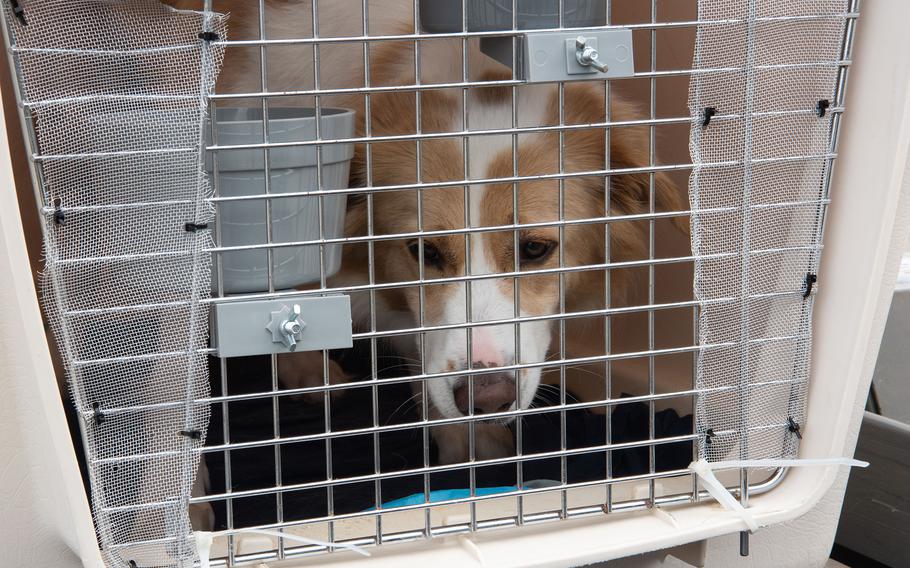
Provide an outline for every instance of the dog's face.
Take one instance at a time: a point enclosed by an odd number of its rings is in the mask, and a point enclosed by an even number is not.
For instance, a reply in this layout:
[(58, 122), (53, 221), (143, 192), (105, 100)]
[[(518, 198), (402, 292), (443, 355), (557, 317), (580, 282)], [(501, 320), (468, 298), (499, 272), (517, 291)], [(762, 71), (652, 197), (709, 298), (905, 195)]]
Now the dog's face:
[[(416, 345), (428, 373), (449, 373), (426, 382), (434, 413), (452, 418), (469, 413), (501, 412), (529, 406), (541, 381), (541, 364), (558, 341), (558, 325), (545, 316), (560, 313), (562, 297), (603, 294), (602, 288), (584, 289), (592, 271), (555, 273), (561, 267), (581, 267), (605, 262), (605, 224), (581, 223), (558, 226), (560, 221), (603, 217), (609, 200), (611, 215), (647, 212), (649, 176), (613, 176), (609, 199), (604, 176), (571, 177), (564, 180), (540, 179), (501, 183), (475, 183), (450, 187), (377, 192), (372, 199), (374, 234), (400, 234), (409, 236), (375, 242), (376, 279), (385, 282), (425, 282), (398, 290), (413, 325), (442, 328), (426, 332)], [(413, 141), (376, 144), (371, 148), (369, 179), (363, 149), (357, 150), (354, 179), (377, 186), (543, 176), (566, 172), (595, 172), (605, 169), (605, 136), (603, 128), (565, 132), (562, 158), (558, 133), (544, 132), (520, 137), (514, 158), (511, 135), (469, 136), (466, 144), (458, 138), (421, 140), (417, 177), (418, 149)], [(374, 103), (373, 134), (413, 133), (413, 95), (395, 95)], [(423, 132), (461, 131), (459, 102), (441, 93), (423, 93)], [(611, 167), (639, 167), (647, 157), (647, 137), (628, 131), (611, 135)], [(603, 99), (591, 88), (566, 89), (567, 108), (577, 109), (563, 118), (570, 124), (603, 121)], [(648, 241), (639, 227), (620, 222), (611, 226), (612, 261), (641, 257)], [(495, 113), (511, 118), (508, 102), (487, 96), (471, 100), (471, 110), (485, 119), (470, 130), (497, 128)], [(656, 205), (662, 209), (674, 208), (678, 199), (659, 175)], [(558, 119), (554, 95), (536, 124), (554, 124)], [(363, 199), (354, 205), (349, 220), (363, 227), (366, 216)], [(471, 375), (460, 371), (511, 366), (522, 368)], [(604, 281), (603, 270), (593, 280)], [(614, 283), (613, 295), (622, 292)]]
[[(402, 292), (414, 322), (429, 327), (471, 323), (470, 332), (462, 326), (427, 332), (420, 346), (428, 374), (544, 362), (551, 342), (553, 325), (546, 319), (515, 324), (513, 320), (556, 313), (559, 307), (559, 276), (533, 273), (559, 267), (561, 255), (566, 264), (579, 263), (571, 251), (582, 249), (572, 246), (571, 238), (562, 243), (558, 227), (489, 231), (482, 229), (514, 225), (512, 185), (490, 185), (461, 188), (425, 190), (422, 198), (423, 232), (460, 232), (456, 234), (397, 240), (377, 248), (384, 278), (391, 281), (429, 281), (423, 288), (409, 287)], [(515, 371), (501, 371), (473, 376), (473, 394), (464, 375), (428, 380), (428, 392), (434, 408), (444, 417), (455, 417), (469, 412), (488, 413), (528, 407), (540, 382), (541, 368), (533, 367)], [(557, 213), (558, 184), (550, 182), (518, 187), (519, 224), (554, 222)], [(403, 202), (402, 196), (384, 196), (376, 200), (376, 216), (393, 210), (414, 220), (398, 225), (400, 232), (416, 232), (417, 205)]]

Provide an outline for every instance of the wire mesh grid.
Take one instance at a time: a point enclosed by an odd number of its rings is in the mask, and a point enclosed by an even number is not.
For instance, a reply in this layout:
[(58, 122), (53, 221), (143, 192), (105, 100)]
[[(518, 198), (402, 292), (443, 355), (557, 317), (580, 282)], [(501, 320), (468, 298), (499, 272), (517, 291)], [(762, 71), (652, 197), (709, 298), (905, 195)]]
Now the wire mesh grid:
[[(754, 424), (740, 407), (724, 427), (684, 419), (698, 407), (734, 407), (744, 386), (720, 379), (709, 385), (695, 383), (705, 353), (766, 352), (806, 337), (771, 332), (706, 335), (704, 314), (749, 302), (786, 302), (812, 291), (800, 282), (756, 291), (749, 287), (693, 298), (690, 284), (692, 263), (751, 266), (769, 273), (779, 269), (782, 256), (795, 255), (810, 274), (817, 259), (858, 1), (818, 1), (795, 9), (778, 2), (607, 2), (600, 27), (633, 29), (637, 69), (630, 80), (527, 85), (515, 71), (491, 67), (477, 49), (481, 40), (506, 37), (512, 41), (512, 69), (519, 69), (521, 0), (512, 0), (510, 29), (473, 31), (466, 1), (456, 31), (428, 34), (419, 26), (425, 2), (365, 0), (289, 3), (212, 0), (172, 5), (231, 14), (229, 35), (207, 42), (225, 50), (225, 66), (215, 93), (208, 98), (207, 152), (215, 194), (213, 295), (198, 305), (286, 297), (350, 294), (356, 315), (353, 351), (210, 360), (212, 394), (193, 398), (191, 404), (214, 411), (205, 446), (194, 450), (205, 458), (209, 488), (188, 502), (224, 532), (214, 551), (225, 565), (331, 551), (341, 544), (366, 545), (696, 501), (707, 496), (684, 465), (701, 454), (740, 455), (727, 443), (793, 427), (783, 418)], [(706, 90), (760, 73), (817, 77), (837, 84), (828, 101), (796, 106), (774, 92), (745, 94), (755, 105), (686, 108), (693, 77)], [(756, 169), (783, 176), (793, 162), (819, 164), (801, 183), (818, 185), (768, 202), (682, 198), (689, 174), (728, 181)], [(722, 34), (752, 35), (775, 26), (793, 32), (822, 29), (839, 45), (835, 58), (820, 50), (817, 61), (793, 63), (785, 57), (741, 60), (719, 53)], [(183, 202), (164, 191), (136, 190), (149, 198), (61, 206), (47, 200), (47, 164), (82, 158), (68, 152), (42, 152), (32, 132), (33, 166), (45, 220), (86, 212), (114, 218), (126, 207), (151, 211)], [(744, 213), (757, 224), (807, 227), (805, 234), (770, 237), (748, 248), (736, 236), (711, 234), (689, 249), (688, 218), (696, 215), (706, 226)], [(741, 135), (752, 121), (776, 125), (790, 136), (772, 155), (753, 156)], [(225, 141), (218, 121), (238, 106), (258, 112), (257, 141)], [(159, 303), (78, 305), (68, 317), (132, 314), (191, 305), (194, 299)], [(247, 253), (266, 274), (261, 289), (231, 290), (231, 259)], [(244, 208), (263, 219), (257, 242), (226, 243), (231, 215)], [(312, 153), (314, 176), (307, 184), (286, 183), (287, 166), (276, 166), (287, 151)], [(280, 138), (282, 112), (311, 108), (314, 132), (301, 140)], [(107, 418), (169, 411), (185, 402), (146, 400), (104, 406)], [(294, 287), (278, 284), (283, 264), (303, 256), (317, 260), (308, 282)], [(178, 456), (179, 448), (94, 457), (98, 467)], [(354, 147), (350, 183), (333, 183), (327, 156)], [(277, 237), (293, 208), (310, 210), (308, 237)], [(743, 500), (776, 484), (780, 470), (751, 483), (744, 469), (733, 488)], [(351, 134), (324, 133), (334, 108), (355, 109), (357, 127)], [(225, 165), (242, 153), (259, 156), (263, 175), (247, 180)], [(131, 253), (81, 248), (65, 255), (77, 263), (110, 262)], [(790, 389), (805, 376), (747, 378), (748, 388)], [(696, 153), (704, 136), (741, 141), (737, 152)], [(162, 352), (115, 356), (117, 364), (184, 355), (178, 347)], [(132, 149), (94, 151), (128, 172)], [(148, 501), (104, 506), (109, 514), (125, 514), (162, 504)], [(564, 0), (557, 0), (551, 30), (572, 29)], [(89, 369), (112, 361), (77, 356), (69, 369)], [(250, 528), (285, 534), (243, 544)], [(147, 271), (180, 253), (149, 252)], [(331, 222), (340, 207), (347, 210), (346, 228)], [(226, 192), (237, 176), (251, 191)], [(698, 32), (702, 59), (692, 63)], [(17, 69), (24, 52), (12, 46)], [(300, 536), (328, 544), (300, 544)]]

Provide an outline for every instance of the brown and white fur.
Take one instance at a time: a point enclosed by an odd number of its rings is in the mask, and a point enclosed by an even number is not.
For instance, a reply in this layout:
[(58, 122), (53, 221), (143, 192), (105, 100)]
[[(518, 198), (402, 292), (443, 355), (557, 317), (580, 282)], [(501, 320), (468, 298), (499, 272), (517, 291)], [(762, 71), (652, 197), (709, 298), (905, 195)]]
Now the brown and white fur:
[[(639, 127), (569, 129), (562, 138), (554, 129), (519, 135), (514, 158), (512, 134), (468, 136), (466, 164), (462, 138), (424, 139), (419, 146), (413, 141), (385, 142), (357, 146), (350, 184), (379, 186), (504, 178), (604, 170), (609, 138), (609, 166), (614, 169), (643, 167), (649, 163), (648, 131)], [(533, 225), (519, 230), (519, 257), (521, 271), (570, 267), (599, 264), (613, 262), (648, 258), (646, 226), (630, 222), (610, 223), (608, 246), (604, 223), (533, 227), (555, 221), (646, 213), (649, 209), (649, 174), (613, 175), (608, 187), (602, 175), (565, 179), (561, 214), (559, 180), (535, 179), (518, 183), (518, 223)], [(606, 121), (604, 82), (566, 83), (561, 105), (557, 85), (528, 85), (515, 88), (515, 114), (513, 118), (513, 87), (470, 88), (464, 102), (461, 89), (424, 90), (420, 94), (420, 125), (416, 116), (417, 96), (414, 92), (374, 93), (369, 99), (369, 126), (362, 95), (322, 97), (321, 104), (357, 110), (357, 136), (390, 136), (512, 128), (514, 117), (519, 127), (592, 124)], [(372, 231), (377, 235), (507, 226), (514, 223), (512, 182), (423, 189), (420, 227), (417, 191), (379, 191), (372, 196)], [(423, 286), (424, 326), (467, 322), (466, 304), (470, 294), (470, 321), (478, 322), (549, 315), (560, 312), (560, 275), (546, 274), (519, 278), (519, 313), (514, 313), (515, 281), (512, 277)], [(502, 230), (459, 235), (424, 237), (424, 278), (429, 279), (508, 273), (515, 271), (513, 231)], [(474, 326), (471, 347), (474, 368), (543, 362), (558, 353), (558, 324), (547, 320), (520, 323), (520, 361), (515, 361), (515, 325)], [(603, 309), (607, 281), (614, 306), (634, 284), (633, 276), (621, 270), (586, 270), (566, 273), (562, 285), (566, 312)], [(468, 369), (466, 330), (454, 329), (426, 333), (422, 355), (415, 335), (399, 338), (392, 348), (403, 357), (423, 358), (427, 374)], [(474, 406), (485, 412), (529, 407), (542, 380), (540, 367), (520, 370), (517, 402), (512, 373), (475, 378)], [(300, 90), (314, 88), (311, 46), (268, 47), (267, 90)], [(370, 44), (370, 86), (415, 85), (414, 42), (396, 41)], [(363, 44), (331, 44), (320, 48), (320, 88), (363, 87)], [(375, 283), (412, 282), (421, 277), (415, 238), (374, 242)], [(462, 40), (434, 39), (420, 42), (420, 83), (455, 83), (463, 81)], [(309, 0), (266, 0), (266, 35), (271, 38), (313, 37)], [(421, 301), (417, 287), (384, 290), (376, 294), (378, 326), (382, 328), (418, 327)], [(262, 92), (258, 47), (227, 50), (219, 92)], [(319, 3), (319, 36), (363, 35), (361, 0), (335, 0)], [(370, 35), (413, 33), (413, 0), (373, 0), (369, 3)], [(430, 418), (457, 418), (467, 411), (464, 377), (427, 380)], [(323, 385), (321, 353), (301, 353), (279, 357), (279, 376), (287, 387)], [(258, 6), (250, 0), (217, 1), (215, 9), (229, 12), (232, 39), (259, 38)], [(514, 451), (507, 429), (500, 423), (476, 423), (476, 459), (500, 457)], [(329, 286), (368, 283), (368, 246), (346, 246), (342, 269)], [(442, 463), (460, 462), (468, 458), (466, 426), (433, 428)], [(511, 71), (481, 54), (474, 40), (469, 42), (468, 81), (510, 80)], [(571, 357), (575, 345), (602, 344), (603, 327), (572, 323), (566, 325), (566, 354)], [(368, 234), (367, 198), (349, 199), (346, 230), (349, 236)], [(655, 209), (678, 210), (684, 208), (676, 188), (661, 174), (655, 174)], [(635, 106), (613, 95), (610, 105), (612, 122), (633, 118)], [(356, 324), (368, 329), (369, 305), (367, 295), (353, 296)], [(332, 382), (350, 380), (333, 362), (330, 373)], [(312, 99), (285, 101), (273, 99), (270, 105), (312, 104)], [(198, 8), (199, 0), (175, 0), (179, 7)]]

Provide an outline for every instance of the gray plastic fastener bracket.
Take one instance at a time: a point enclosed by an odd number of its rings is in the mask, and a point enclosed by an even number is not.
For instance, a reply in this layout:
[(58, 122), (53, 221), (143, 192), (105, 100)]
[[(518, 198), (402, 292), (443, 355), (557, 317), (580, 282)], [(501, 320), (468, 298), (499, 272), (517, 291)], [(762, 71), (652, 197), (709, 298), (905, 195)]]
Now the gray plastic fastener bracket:
[[(529, 83), (534, 83), (581, 80), (626, 78), (634, 76), (634, 65), (632, 31), (624, 28), (592, 29), (551, 32), (527, 32), (519, 36), (518, 42), (520, 51), (515, 58), (519, 67), (518, 78)], [(481, 42), (481, 48), (484, 53), (508, 66), (512, 67), (512, 37), (490, 37)], [(582, 37), (584, 46), (579, 53), (579, 41)], [(591, 55), (596, 53), (596, 64), (592, 64)]]
[(352, 348), (352, 325), (350, 297), (345, 295), (315, 297), (294, 295), (271, 300), (229, 301), (215, 304), (211, 317), (212, 344), (218, 357), (233, 357), (344, 348)]

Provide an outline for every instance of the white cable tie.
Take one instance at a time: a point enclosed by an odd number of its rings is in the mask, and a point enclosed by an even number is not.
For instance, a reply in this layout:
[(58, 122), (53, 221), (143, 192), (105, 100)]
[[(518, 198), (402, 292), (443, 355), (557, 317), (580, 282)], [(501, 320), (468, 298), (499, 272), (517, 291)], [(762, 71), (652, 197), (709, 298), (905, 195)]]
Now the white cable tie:
[(674, 516), (668, 511), (658, 506), (651, 509), (651, 510), (654, 515), (671, 526), (675, 529), (679, 529), (679, 524)]
[(698, 460), (690, 464), (689, 469), (697, 475), (708, 492), (721, 506), (730, 511), (736, 513), (746, 525), (750, 531), (756, 531), (759, 527), (757, 522), (751, 513), (736, 499), (733, 496), (715, 476), (710, 464), (704, 460)]
[(327, 548), (341, 548), (352, 551), (369, 558), (370, 553), (361, 547), (347, 543), (330, 543), (307, 537), (271, 530), (249, 528), (251, 529), (237, 529), (214, 532), (197, 531), (195, 532), (200, 561), (200, 568), (209, 568), (211, 544), (215, 537), (240, 534), (245, 533), (265, 535), (310, 545), (321, 546)]
[(195, 531), (194, 534), (200, 562), (200, 568), (210, 568), (211, 549), (214, 535), (212, 532), (200, 531)]
[(484, 559), (484, 557), (479, 547), (473, 539), (466, 535), (459, 535), (458, 541), (462, 548), (466, 550), (475, 560), (479, 566), (483, 567), (487, 565)]
[(806, 458), (804, 459), (783, 459), (739, 460), (723, 461), (710, 463), (703, 459), (691, 463), (688, 469), (697, 475), (708, 492), (720, 505), (732, 512), (737, 513), (746, 526), (753, 532), (759, 528), (758, 523), (750, 511), (743, 506), (717, 478), (714, 473), (714, 469), (769, 468), (844, 465), (852, 467), (866, 467), (870, 464), (864, 461), (848, 458)]
[(839, 457), (833, 457), (831, 458), (807, 458), (783, 459), (739, 460), (722, 461), (707, 463), (711, 470), (724, 469), (761, 468), (792, 467), (800, 467), (842, 465), (865, 468), (869, 466), (869, 462), (849, 458)]

